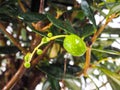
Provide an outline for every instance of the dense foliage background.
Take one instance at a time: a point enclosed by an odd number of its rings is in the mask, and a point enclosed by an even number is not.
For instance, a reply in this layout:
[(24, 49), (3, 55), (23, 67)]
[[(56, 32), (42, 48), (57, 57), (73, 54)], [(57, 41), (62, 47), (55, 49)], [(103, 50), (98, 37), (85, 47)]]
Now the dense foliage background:
[[(120, 4), (119, 0), (79, 0), (80, 2), (73, 0), (0, 0), (0, 90), (34, 90), (38, 85), (42, 85), (42, 90), (100, 90), (119, 90), (120, 86), (120, 47), (120, 29), (116, 25), (120, 26), (118, 19), (119, 21), (120, 8)], [(86, 43), (87, 49), (86, 53), (82, 56), (76, 57), (66, 52), (66, 51), (63, 47), (63, 42), (64, 38), (55, 39), (45, 44), (40, 47), (43, 51), (41, 55), (35, 54), (31, 61), (31, 68), (24, 68), (24, 57), (28, 52), (32, 52), (35, 48), (41, 41), (43, 37), (47, 37), (48, 32), (53, 34), (53, 36), (64, 35), (75, 34), (84, 39), (85, 43)], [(112, 25), (114, 22), (117, 24), (112, 27)]]

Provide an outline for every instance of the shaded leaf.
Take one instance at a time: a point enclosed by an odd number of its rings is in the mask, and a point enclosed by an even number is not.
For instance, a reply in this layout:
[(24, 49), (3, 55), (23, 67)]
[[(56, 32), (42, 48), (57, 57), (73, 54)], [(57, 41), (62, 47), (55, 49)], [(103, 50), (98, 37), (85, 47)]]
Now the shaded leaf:
[[(38, 68), (43, 71), (47, 73), (47, 74), (60, 79), (61, 78), (63, 77), (64, 68), (64, 64), (52, 64), (48, 66), (40, 66), (42, 67), (39, 66)], [(66, 78), (69, 78), (69, 75), (75, 75), (76, 73), (81, 71), (83, 69), (81, 67), (74, 65), (67, 65), (66, 68)], [(49, 67), (49, 71), (48, 69)]]
[(51, 88), (53, 90), (60, 90), (59, 80), (55, 78), (48, 75), (48, 81), (50, 82)]
[[(49, 65), (45, 66), (47, 65), (42, 66), (38, 66), (38, 70), (39, 69), (44, 72), (48, 75), (58, 78), (62, 78), (63, 74), (63, 72), (62, 68), (61, 68), (57, 65), (55, 65), (51, 64), (53, 65)], [(49, 68), (49, 69), (48, 70), (48, 68)]]
[(81, 37), (86, 37), (93, 34), (95, 31), (95, 30), (92, 24), (86, 24), (85, 26), (81, 31)]
[(18, 14), (18, 8), (15, 6), (11, 5), (7, 5), (5, 6), (4, 6), (0, 8), (0, 14), (4, 14), (11, 17), (19, 15)]
[(12, 20), (11, 17), (5, 14), (0, 14), (0, 20), (3, 21), (8, 22)]
[(82, 0), (81, 5), (82, 10), (83, 10), (85, 15), (90, 19), (93, 24), (94, 28), (96, 28), (96, 24), (94, 16), (92, 11), (89, 5), (86, 0)]
[(46, 18), (46, 16), (42, 14), (37, 13), (33, 12), (35, 13), (31, 12), (27, 12), (25, 13), (20, 13), (18, 17), (22, 20), (26, 22), (35, 22), (43, 20), (47, 19)]
[(79, 20), (83, 20), (85, 17), (84, 12), (81, 10), (80, 9), (77, 13), (76, 18), (81, 19)]
[(12, 54), (18, 52), (20, 50), (15, 46), (3, 46), (5, 47), (1, 46), (0, 47), (0, 54)]
[(57, 19), (50, 14), (47, 14), (48, 19), (54, 24), (52, 25), (54, 25), (59, 28), (65, 31), (66, 32), (71, 33), (75, 33), (75, 31), (73, 27), (72, 26), (69, 21), (64, 21), (64, 22)]
[(113, 82), (120, 86), (120, 75), (116, 74), (115, 72), (111, 72), (111, 71), (107, 69), (102, 67), (98, 67), (98, 69), (99, 69), (105, 74), (113, 81), (115, 81)]

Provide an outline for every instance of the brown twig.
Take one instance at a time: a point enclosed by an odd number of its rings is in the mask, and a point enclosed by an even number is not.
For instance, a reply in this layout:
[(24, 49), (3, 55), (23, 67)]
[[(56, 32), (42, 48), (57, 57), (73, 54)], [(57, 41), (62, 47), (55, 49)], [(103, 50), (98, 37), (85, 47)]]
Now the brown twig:
[(97, 38), (101, 33), (107, 25), (108, 23), (112, 21), (113, 17), (114, 18), (118, 16), (116, 14), (112, 14), (106, 21), (105, 24), (103, 24), (100, 28), (94, 35), (91, 40), (92, 44), (96, 41)]
[(103, 24), (100, 28), (93, 36), (91, 40), (91, 44), (88, 46), (88, 50), (86, 52), (86, 60), (84, 70), (84, 75), (86, 76), (87, 71), (90, 65), (91, 52), (91, 48), (94, 43), (95, 42), (97, 38), (101, 33), (107, 25), (108, 23), (112, 21), (112, 19), (118, 16), (117, 14), (113, 14), (110, 16), (109, 17), (106, 21), (105, 24)]
[[(7, 84), (7, 85), (4, 86), (2, 90), (10, 90), (13, 86), (14, 88), (14, 86), (19, 80), (23, 75), (25, 73), (26, 69), (23, 64), (22, 64), (18, 70), (12, 78)], [(17, 40), (10, 34), (7, 32), (3, 24), (1, 22), (0, 24), (0, 28), (8, 37), (14, 44), (16, 46), (21, 50), (24, 55), (28, 52), (22, 47), (21, 46)], [(34, 61), (33, 59), (34, 63), (33, 61), (32, 66), (35, 66), (38, 62), (41, 58), (42, 59), (45, 54), (47, 50), (51, 44), (50, 44), (43, 50), (43, 54), (40, 56), (38, 56)]]
[(21, 9), (22, 9), (23, 12), (26, 12), (27, 11), (23, 4), (22, 4), (21, 0), (18, 0), (18, 4), (19, 4)]
[[(15, 84), (19, 81), (27, 69), (25, 68), (23, 62), (22, 64), (18, 70), (12, 78), (7, 84), (7, 85), (4, 86), (2, 90), (9, 90), (13, 88)], [(41, 60), (44, 56), (46, 53), (48, 49), (52, 44), (54, 42), (49, 43), (44, 49), (42, 55), (41, 55), (37, 57), (33, 60), (32, 61), (31, 65), (32, 63), (32, 67), (31, 68), (35, 66), (37, 63), (38, 65), (39, 60)]]
[(26, 67), (25, 69), (23, 63), (18, 70), (12, 78), (7, 84), (7, 85), (4, 86), (2, 90), (9, 90), (13, 88), (14, 86), (20, 79), (23, 75), (26, 70)]
[(86, 62), (85, 63), (84, 72), (83, 72), (86, 77), (87, 68), (88, 69), (89, 68), (91, 55), (91, 47), (88, 47), (88, 48), (86, 52)]
[(44, 0), (40, 0), (39, 12), (39, 13), (43, 13), (44, 9)]
[[(17, 81), (18, 80), (19, 80), (25, 71), (26, 70), (23, 66), (22, 64), (21, 67), (19, 69), (13, 77), (8, 83), (9, 84), (5, 85), (6, 86), (2, 89), (4, 90), (8, 90), (14, 86)], [(22, 48), (19, 42), (10, 34), (6, 31), (6, 29), (2, 23), (0, 23), (0, 28), (2, 31), (3, 32), (7, 35), (8, 38), (12, 41), (14, 45), (18, 47), (22, 52), (24, 54), (28, 53), (26, 52), (28, 51), (23, 48), (23, 46)]]
[(6, 29), (2, 23), (0, 23), (0, 27), (1, 31), (5, 33), (10, 40), (11, 40), (13, 44), (19, 48), (22, 52), (24, 54), (28, 53), (27, 52), (27, 50), (22, 47), (21, 46), (21, 45), (11, 34), (6, 31)]

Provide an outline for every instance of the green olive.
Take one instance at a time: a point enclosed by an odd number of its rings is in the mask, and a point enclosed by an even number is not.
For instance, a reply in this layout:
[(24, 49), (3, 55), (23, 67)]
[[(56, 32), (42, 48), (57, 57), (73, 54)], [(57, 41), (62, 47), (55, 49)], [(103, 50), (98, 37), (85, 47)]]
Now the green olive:
[(85, 43), (79, 36), (72, 34), (73, 35), (69, 35), (65, 37), (63, 44), (63, 46), (67, 52), (74, 56), (82, 56), (86, 51), (86, 44)]

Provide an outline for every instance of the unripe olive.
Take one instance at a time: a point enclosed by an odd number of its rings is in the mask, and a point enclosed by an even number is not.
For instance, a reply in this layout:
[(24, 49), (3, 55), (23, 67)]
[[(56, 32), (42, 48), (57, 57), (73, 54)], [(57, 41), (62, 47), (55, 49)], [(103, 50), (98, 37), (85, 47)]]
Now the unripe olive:
[(69, 52), (71, 55), (76, 56), (82, 56), (86, 51), (86, 44), (85, 43), (79, 36), (75, 35), (71, 34), (73, 35), (69, 35), (65, 37), (63, 44), (63, 46), (67, 52)]

